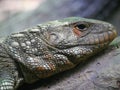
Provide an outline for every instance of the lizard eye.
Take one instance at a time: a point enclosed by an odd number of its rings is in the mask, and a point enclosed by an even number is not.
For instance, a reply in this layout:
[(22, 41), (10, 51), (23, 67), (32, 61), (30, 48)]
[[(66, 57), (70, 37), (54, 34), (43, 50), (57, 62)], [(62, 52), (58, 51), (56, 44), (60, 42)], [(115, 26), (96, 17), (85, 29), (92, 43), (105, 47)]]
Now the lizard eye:
[(89, 26), (88, 24), (82, 24), (84, 23), (80, 24), (75, 24), (73, 30), (73, 31), (77, 36), (81, 36), (82, 32), (86, 31)]
[(88, 28), (88, 25), (86, 24), (78, 24), (73, 27), (77, 29), (77, 30), (84, 31)]

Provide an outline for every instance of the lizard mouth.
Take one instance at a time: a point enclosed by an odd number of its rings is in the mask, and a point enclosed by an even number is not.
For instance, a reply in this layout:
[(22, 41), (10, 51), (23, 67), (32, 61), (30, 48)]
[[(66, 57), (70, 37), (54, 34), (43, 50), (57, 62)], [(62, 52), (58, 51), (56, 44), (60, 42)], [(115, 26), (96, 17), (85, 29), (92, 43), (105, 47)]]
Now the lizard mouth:
[(82, 47), (86, 46), (84, 47), (98, 46), (100, 47), (108, 45), (112, 40), (113, 42), (113, 40), (117, 35), (117, 33), (115, 29), (111, 29), (113, 30), (108, 30), (103, 32), (91, 33), (93, 34), (89, 36), (89, 35), (83, 38), (82, 41), (77, 41), (80, 43), (72, 42), (71, 40), (71, 43), (67, 43), (63, 45), (61, 45), (55, 46), (59, 49), (64, 49), (73, 48), (79, 46), (84, 46)]
[(99, 52), (103, 49), (107, 47), (112, 40), (117, 36), (117, 34), (116, 30), (112, 29), (113, 30), (110, 30), (102, 32), (95, 33), (94, 35), (94, 32), (92, 36), (91, 34), (90, 37), (88, 35), (88, 39), (87, 37), (86, 42), (74, 44), (75, 43), (70, 43), (62, 45), (57, 47), (52, 47), (54, 46), (49, 45), (49, 48), (52, 48), (53, 50), (54, 55), (55, 53), (64, 55), (68, 57), (68, 58), (72, 60), (74, 57), (74, 59), (77, 58), (76, 60), (82, 58), (94, 55), (95, 53)]
[(87, 59), (87, 57), (91, 56), (99, 52), (108, 46), (111, 41), (113, 41), (113, 40), (117, 35), (116, 31), (114, 30), (110, 31), (109, 31), (105, 33), (104, 32), (104, 37), (99, 36), (102, 38), (95, 38), (93, 41), (93, 39), (86, 44), (81, 44), (74, 46), (73, 46), (69, 48), (68, 48), (62, 50), (62, 54), (68, 57), (68, 59), (75, 63), (77, 62), (81, 62), (79, 61)]
[(116, 30), (112, 30), (111, 32), (110, 30), (107, 32), (102, 33), (104, 34), (98, 34), (97, 37), (92, 36), (94, 37), (92, 38), (90, 38), (88, 42), (89, 45), (92, 45), (90, 44), (95, 45), (101, 45), (105, 43), (110, 43), (112, 40), (113, 42), (113, 40), (117, 35), (117, 34)]
[(85, 43), (80, 43), (75, 45), (71, 45), (67, 44), (69, 45), (66, 44), (66, 46), (70, 47), (68, 48), (81, 47), (88, 47), (86, 48), (91, 47), (99, 47), (100, 48), (106, 46), (111, 42), (113, 41), (116, 36), (117, 38), (117, 34), (116, 30), (110, 30), (107, 32), (102, 33), (104, 34), (99, 34), (94, 36), (94, 35), (90, 37), (89, 36), (89, 40), (88, 38)]

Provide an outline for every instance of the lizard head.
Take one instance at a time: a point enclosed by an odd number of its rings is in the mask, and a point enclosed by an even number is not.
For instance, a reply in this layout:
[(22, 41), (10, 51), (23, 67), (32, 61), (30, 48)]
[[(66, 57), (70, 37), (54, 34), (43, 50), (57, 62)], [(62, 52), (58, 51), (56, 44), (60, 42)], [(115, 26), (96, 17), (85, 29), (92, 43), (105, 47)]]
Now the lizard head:
[(96, 53), (100, 51), (109, 45), (110, 42), (117, 36), (116, 31), (113, 25), (109, 24), (109, 23), (97, 20), (81, 18), (77, 17), (72, 17), (74, 18), (65, 18), (67, 19), (53, 21), (46, 24), (42, 24), (41, 27), (43, 31), (43, 33), (42, 33), (45, 39), (45, 41), (48, 45), (49, 46), (54, 48), (56, 49), (52, 52), (59, 54), (58, 53), (66, 56), (70, 59), (75, 63), (85, 59), (90, 56), (95, 54)]

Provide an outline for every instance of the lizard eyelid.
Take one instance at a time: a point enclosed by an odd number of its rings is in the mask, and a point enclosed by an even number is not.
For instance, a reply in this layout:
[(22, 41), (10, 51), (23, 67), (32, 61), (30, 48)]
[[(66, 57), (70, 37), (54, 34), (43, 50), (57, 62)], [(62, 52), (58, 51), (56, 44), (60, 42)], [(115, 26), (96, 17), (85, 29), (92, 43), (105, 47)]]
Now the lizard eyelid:
[(75, 24), (73, 27), (73, 33), (74, 31), (75, 35), (80, 36), (84, 33), (83, 32), (87, 30), (89, 26), (88, 24), (84, 23), (77, 23), (79, 24)]
[(79, 24), (75, 24), (74, 27), (75, 28), (81, 31), (81, 32), (87, 30), (87, 27), (88, 29), (89, 25), (85, 23), (77, 23)]

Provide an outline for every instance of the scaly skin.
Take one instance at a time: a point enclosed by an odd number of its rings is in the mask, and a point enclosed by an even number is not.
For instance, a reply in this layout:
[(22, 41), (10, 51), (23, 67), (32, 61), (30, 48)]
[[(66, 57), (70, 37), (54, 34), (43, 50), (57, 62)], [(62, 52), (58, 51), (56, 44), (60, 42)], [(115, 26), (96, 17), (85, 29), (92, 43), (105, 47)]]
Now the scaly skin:
[(72, 18), (67, 18), (62, 20), (58, 20), (39, 25), (36, 27), (29, 29), (26, 30), (22, 32), (11, 34), (10, 36), (6, 37), (6, 39), (1, 42), (0, 53), (0, 61), (1, 59), (0, 68), (0, 90), (13, 90), (17, 88), (22, 82), (31, 83), (35, 82), (39, 79), (48, 77), (57, 73), (70, 69), (74, 67), (81, 62), (86, 60), (91, 56), (92, 56), (97, 53), (106, 48), (109, 44), (116, 36), (116, 31), (112, 25), (108, 23), (101, 21), (89, 19), (74, 17), (70, 17)]

